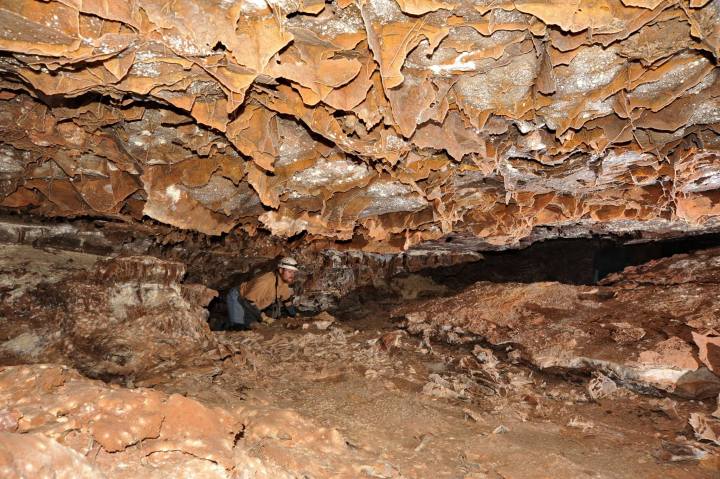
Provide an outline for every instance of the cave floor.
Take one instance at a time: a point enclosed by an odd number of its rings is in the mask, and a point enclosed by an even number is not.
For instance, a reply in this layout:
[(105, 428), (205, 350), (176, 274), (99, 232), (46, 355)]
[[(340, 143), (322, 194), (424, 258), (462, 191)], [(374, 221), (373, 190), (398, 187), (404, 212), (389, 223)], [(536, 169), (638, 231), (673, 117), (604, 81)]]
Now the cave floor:
[[(158, 290), (135, 283), (146, 307), (129, 317), (124, 305), (133, 303), (120, 286), (107, 285), (97, 290), (121, 292), (117, 296), (81, 296), (85, 282), (95, 285), (98, 277), (86, 274), (95, 259), (87, 255), (21, 247), (3, 249), (2, 287), (5, 317), (0, 322), (0, 447), (1, 472), (7, 457), (24, 465), (23, 439), (53, 439), (67, 448), (62, 453), (107, 473), (82, 477), (138, 477), (267, 478), (298, 477), (457, 478), (717, 478), (720, 465), (717, 450), (694, 441), (688, 418), (692, 412), (709, 413), (714, 404), (664, 395), (641, 395), (622, 387), (605, 398), (591, 400), (588, 391), (589, 375), (539, 372), (521, 361), (515, 351), (492, 349), (483, 344), (448, 344), (409, 334), (393, 312), (401, 300), (380, 298), (363, 304), (363, 308), (295, 320), (283, 320), (245, 332), (209, 332), (204, 325), (195, 350), (177, 349), (175, 336), (161, 336), (162, 331), (185, 331), (196, 319), (181, 317), (180, 288), (172, 283)], [(85, 323), (68, 321), (76, 301), (80, 301), (95, 334), (93, 350), (69, 349), (63, 338), (77, 337)], [(171, 263), (118, 263), (114, 274), (144, 277), (174, 270)], [(100, 314), (112, 316), (115, 309), (141, 326), (146, 318), (155, 330), (122, 328), (96, 321)], [(121, 366), (120, 344), (139, 352), (152, 351), (155, 356), (137, 355)], [(142, 432), (133, 427), (144, 418), (163, 418)], [(45, 463), (49, 470), (59, 470), (63, 463), (53, 455)], [(682, 457), (707, 450), (708, 454), (700, 461)], [(92, 373), (112, 368), (121, 372), (102, 377)], [(421, 307), (421, 300), (404, 300), (402, 306)], [(54, 363), (78, 369), (85, 377), (62, 366), (45, 366), (37, 363)], [(173, 309), (159, 301), (171, 298)], [(6, 477), (37, 477), (13, 473)], [(140, 404), (134, 411), (124, 404)]]
[[(381, 306), (372, 318), (340, 322), (323, 331), (313, 325), (303, 330), (296, 321), (285, 321), (246, 332), (218, 332), (241, 351), (245, 362), (240, 367), (227, 369), (208, 380), (208, 375), (188, 373), (176, 380), (153, 385), (169, 392), (181, 393), (226, 408), (235, 401), (260, 409), (268, 405), (291, 409), (321, 426), (338, 429), (350, 447), (377, 459), (376, 465), (363, 470), (369, 477), (458, 478), (576, 478), (583, 477), (624, 478), (628, 477), (701, 478), (717, 477), (718, 461), (670, 462), (676, 436), (687, 432), (687, 414), (697, 406), (692, 402), (643, 396), (621, 389), (613, 398), (590, 401), (586, 393), (587, 378), (558, 376), (538, 373), (524, 366), (501, 361), (495, 366), (496, 376), (491, 380), (471, 376), (457, 362), (468, 353), (465, 346), (430, 345), (401, 331), (387, 318), (383, 318)], [(253, 449), (262, 458), (263, 445), (261, 440)]]

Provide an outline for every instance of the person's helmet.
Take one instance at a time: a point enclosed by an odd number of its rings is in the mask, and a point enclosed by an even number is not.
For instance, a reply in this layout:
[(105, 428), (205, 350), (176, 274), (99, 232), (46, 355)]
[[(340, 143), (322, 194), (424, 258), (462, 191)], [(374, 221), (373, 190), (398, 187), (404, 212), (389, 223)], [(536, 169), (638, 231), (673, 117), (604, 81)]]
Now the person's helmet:
[(278, 268), (281, 268), (294, 271), (299, 271), (298, 264), (298, 263), (294, 258), (290, 257), (284, 257), (278, 264)]

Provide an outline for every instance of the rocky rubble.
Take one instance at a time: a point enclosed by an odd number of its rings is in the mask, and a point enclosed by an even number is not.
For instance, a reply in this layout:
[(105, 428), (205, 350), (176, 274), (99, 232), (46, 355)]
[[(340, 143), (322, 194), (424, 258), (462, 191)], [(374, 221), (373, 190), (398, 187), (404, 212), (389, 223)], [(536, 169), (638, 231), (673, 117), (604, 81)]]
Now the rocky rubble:
[(485, 342), (542, 370), (599, 372), (622, 384), (644, 392), (662, 391), (689, 398), (715, 398), (720, 388), (717, 358), (718, 302), (720, 283), (711, 279), (717, 275), (718, 249), (687, 255), (680, 255), (632, 268), (605, 280), (602, 286), (575, 286), (557, 283), (507, 284), (480, 283), (455, 296), (420, 303), (416, 306), (398, 308), (393, 314), (405, 316), (407, 330), (433, 340), (438, 339), (454, 344)]
[(338, 301), (357, 290), (364, 288), (372, 291), (376, 294), (388, 294), (411, 298), (436, 294), (445, 291), (444, 286), (434, 283), (430, 278), (416, 274), (422, 270), (462, 264), (470, 264), (482, 261), (483, 256), (478, 253), (446, 250), (438, 251), (425, 251), (414, 249), (402, 253), (392, 254), (382, 254), (352, 251), (324, 250), (314, 254), (302, 251), (298, 257), (304, 265), (302, 291), (298, 302), (304, 309), (317, 311), (337, 307)]
[[(696, 285), (695, 295), (702, 294), (704, 288), (720, 283), (720, 249), (715, 248), (656, 260), (636, 267), (630, 267), (619, 274), (612, 275), (604, 279), (600, 284), (627, 289), (631, 289), (641, 286), (676, 287), (682, 292), (688, 284)], [(712, 304), (707, 304), (707, 312), (699, 308), (686, 318), (687, 324), (692, 328), (691, 337), (698, 349), (697, 357), (711, 372), (720, 373), (720, 320)], [(711, 289), (707, 294), (713, 294)]]
[(139, 225), (148, 217), (176, 228), (214, 235), (241, 230), (253, 235), (261, 228), (281, 237), (307, 236), (306, 240), (350, 242), (355, 250), (390, 251), (456, 234), (469, 246), (514, 246), (523, 238), (646, 231), (657, 236), (718, 228), (718, 61), (720, 7), (716, 1), (694, 0), (687, 2), (607, 0), (589, 2), (384, 0), (358, 1), (142, 0), (128, 2), (11, 0), (0, 2), (0, 206), (47, 216), (110, 218)]

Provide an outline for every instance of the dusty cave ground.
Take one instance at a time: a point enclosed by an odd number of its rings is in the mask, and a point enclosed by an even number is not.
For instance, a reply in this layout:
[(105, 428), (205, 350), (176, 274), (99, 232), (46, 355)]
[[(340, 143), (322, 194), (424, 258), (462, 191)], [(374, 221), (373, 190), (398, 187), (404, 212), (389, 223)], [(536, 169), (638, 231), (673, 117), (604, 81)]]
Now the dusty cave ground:
[[(709, 372), (683, 384), (677, 379), (667, 381), (671, 371), (706, 371), (688, 342), (679, 344), (686, 334), (675, 318), (656, 314), (642, 302), (629, 316), (627, 303), (650, 299), (667, 308), (663, 288), (683, 296), (685, 287), (702, 289), (696, 306), (690, 296), (682, 300), (689, 310), (679, 313), (695, 319), (715, 313), (713, 289), (720, 286), (716, 272), (719, 254), (716, 250), (658, 260), (624, 271), (601, 286), (576, 286), (545, 282), (511, 283), (475, 283), (439, 293), (430, 280), (401, 282), (402, 294), (360, 294), (329, 313), (284, 320), (246, 332), (209, 331), (205, 309), (214, 293), (203, 286), (182, 283), (183, 264), (139, 255), (113, 259), (83, 253), (19, 245), (1, 245), (0, 250), (2, 305), (0, 328), (0, 462), (1, 477), (224, 477), (535, 478), (624, 477), (717, 478), (720, 470), (716, 404), (719, 379)], [(625, 318), (610, 334), (592, 333), (587, 349), (577, 340), (586, 337), (572, 321), (594, 322), (598, 310), (609, 321)], [(544, 347), (562, 348), (549, 365)], [(491, 331), (484, 331), (486, 313), (497, 319)], [(634, 361), (633, 351), (643, 349), (652, 353)], [(642, 318), (647, 307), (658, 331)], [(716, 365), (715, 350), (706, 349), (710, 366)], [(497, 335), (517, 333), (526, 337), (500, 340)], [(585, 357), (581, 367), (562, 359)], [(512, 324), (516, 315), (529, 329)], [(681, 267), (680, 277), (667, 273)]]

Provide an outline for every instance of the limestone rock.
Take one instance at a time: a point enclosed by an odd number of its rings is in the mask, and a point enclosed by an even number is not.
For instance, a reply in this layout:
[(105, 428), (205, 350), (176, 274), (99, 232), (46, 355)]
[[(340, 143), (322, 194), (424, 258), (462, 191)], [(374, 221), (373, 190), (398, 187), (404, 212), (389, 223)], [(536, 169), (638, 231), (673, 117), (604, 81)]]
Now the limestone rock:
[(699, 359), (712, 371), (716, 373), (720, 373), (720, 335), (714, 332), (706, 334), (692, 333), (692, 337), (699, 350)]
[(347, 477), (356, 476), (360, 459), (368, 461), (372, 456), (351, 451), (344, 437), (337, 429), (320, 426), (294, 411), (275, 407), (218, 407), (187, 397), (144, 388), (127, 389), (88, 379), (71, 368), (55, 365), (0, 366), (0, 401), (10, 412), (0, 412), (0, 425), (9, 430), (0, 430), (0, 474), (4, 477), (15, 478), (48, 476), (64, 478), (154, 478), (187, 476), (228, 479), (240, 472), (246, 477), (261, 479), (297, 477), (297, 470), (317, 477), (328, 477), (340, 473)]
[(715, 419), (706, 415), (699, 413), (692, 413), (689, 422), (693, 429), (697, 438), (700, 440), (707, 441), (720, 445), (720, 420)]

